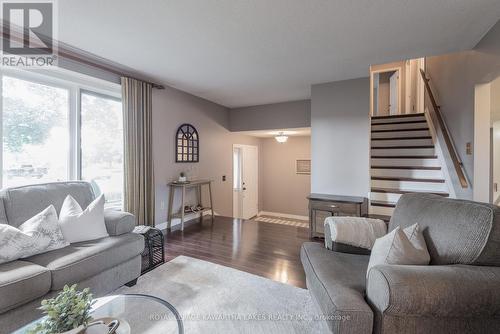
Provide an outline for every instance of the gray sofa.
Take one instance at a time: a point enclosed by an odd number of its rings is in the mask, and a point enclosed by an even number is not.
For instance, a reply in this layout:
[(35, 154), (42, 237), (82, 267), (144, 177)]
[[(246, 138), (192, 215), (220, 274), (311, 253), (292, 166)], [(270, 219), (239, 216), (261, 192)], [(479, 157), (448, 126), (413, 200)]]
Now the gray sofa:
[(406, 227), (418, 222), (422, 228), (431, 258), (430, 266), (398, 265), (382, 265), (374, 267), (365, 278), (369, 256), (332, 251), (317, 243), (306, 242), (301, 248), (301, 258), (306, 274), (307, 286), (320, 311), (328, 317), (328, 324), (332, 333), (500, 333), (500, 207), (482, 203), (449, 199), (427, 194), (405, 194), (400, 199), (389, 224), (389, 232), (398, 226)]
[[(133, 282), (140, 276), (141, 262), (141, 253), (144, 248), (144, 240), (142, 236), (131, 232), (135, 226), (135, 217), (129, 213), (110, 210), (105, 210), (105, 222), (109, 237), (71, 244), (67, 247), (20, 260), (0, 264), (0, 332), (10, 332), (41, 316), (38, 308), (42, 299), (52, 297), (66, 285), (77, 283), (80, 288), (89, 287), (96, 297), (104, 295), (129, 282)], [(90, 183), (75, 181), (34, 185), (3, 189), (0, 194), (0, 223), (18, 226), (53, 203), (58, 213), (66, 196), (70, 193), (84, 209), (94, 200), (95, 196)]]

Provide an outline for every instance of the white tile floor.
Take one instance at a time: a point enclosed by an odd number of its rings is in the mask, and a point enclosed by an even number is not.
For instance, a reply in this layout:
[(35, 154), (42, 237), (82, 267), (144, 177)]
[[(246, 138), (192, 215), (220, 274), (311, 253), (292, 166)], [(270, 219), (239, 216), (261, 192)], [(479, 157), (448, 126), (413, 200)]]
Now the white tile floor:
[(253, 219), (253, 220), (261, 222), (272, 223), (291, 226), (306, 228), (309, 228), (309, 223), (305, 221), (279, 217), (267, 216), (259, 216)]

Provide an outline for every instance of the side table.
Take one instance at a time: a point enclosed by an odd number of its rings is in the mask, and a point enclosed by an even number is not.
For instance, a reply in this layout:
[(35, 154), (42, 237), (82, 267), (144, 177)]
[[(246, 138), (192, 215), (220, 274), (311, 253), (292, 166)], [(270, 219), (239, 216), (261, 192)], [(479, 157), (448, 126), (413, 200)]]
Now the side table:
[[(182, 182), (172, 182), (168, 184), (170, 188), (169, 197), (169, 203), (167, 219), (168, 219), (168, 230), (171, 226), (172, 219), (176, 218), (180, 218), (181, 222), (181, 230), (184, 230), (184, 222), (186, 214), (195, 213), (199, 213), (202, 220), (203, 213), (207, 211), (211, 211), (211, 218), (213, 224), (214, 218), (213, 202), (212, 195), (211, 180), (192, 180), (194, 181)], [(198, 205), (201, 208), (195, 212), (185, 212), (186, 200), (186, 190), (190, 188), (195, 188), (196, 192)], [(176, 188), (177, 189), (181, 190), (181, 207), (179, 212), (173, 214), (173, 207), (175, 192)], [(209, 207), (203, 207), (202, 200), (202, 186), (208, 186), (209, 202)]]

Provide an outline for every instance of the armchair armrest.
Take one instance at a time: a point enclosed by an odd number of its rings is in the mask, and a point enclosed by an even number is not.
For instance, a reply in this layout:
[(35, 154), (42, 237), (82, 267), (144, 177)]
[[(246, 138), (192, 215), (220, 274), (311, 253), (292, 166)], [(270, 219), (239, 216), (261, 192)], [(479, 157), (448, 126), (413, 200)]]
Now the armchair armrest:
[(119, 211), (110, 209), (104, 210), (104, 218), (107, 231), (110, 236), (115, 236), (127, 233), (132, 232), (135, 226), (135, 216), (127, 212)]
[(455, 318), (459, 317), (478, 318), (499, 317), (500, 311), (500, 267), (461, 265), (429, 266), (381, 265), (371, 269), (368, 276), (366, 293), (368, 301), (379, 315), (423, 317), (442, 317)]

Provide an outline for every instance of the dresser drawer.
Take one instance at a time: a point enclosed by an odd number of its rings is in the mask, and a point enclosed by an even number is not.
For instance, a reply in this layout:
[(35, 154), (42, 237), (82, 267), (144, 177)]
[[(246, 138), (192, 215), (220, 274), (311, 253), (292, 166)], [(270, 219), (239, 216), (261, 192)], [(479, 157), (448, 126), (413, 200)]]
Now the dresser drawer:
[(329, 211), (337, 215), (359, 215), (359, 211), (360, 205), (353, 203), (333, 202), (319, 201), (310, 201), (310, 210), (316, 210)]

